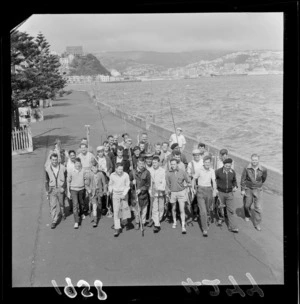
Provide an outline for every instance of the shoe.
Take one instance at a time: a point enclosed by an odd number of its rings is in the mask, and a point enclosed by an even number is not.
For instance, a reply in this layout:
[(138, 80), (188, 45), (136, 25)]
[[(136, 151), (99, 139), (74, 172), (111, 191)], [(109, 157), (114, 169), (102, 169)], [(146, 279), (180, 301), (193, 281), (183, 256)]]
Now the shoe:
[(81, 217), (81, 219), (85, 219), (85, 216), (84, 213)]
[(176, 223), (173, 223), (172, 228), (174, 228), (175, 229), (177, 225)]
[(218, 226), (222, 226), (222, 222), (224, 222), (222, 220), (218, 220), (217, 225)]
[(182, 227), (182, 234), (186, 234), (186, 228), (184, 227)]
[(95, 221), (93, 224), (93, 227), (97, 227), (97, 223)]
[(140, 224), (138, 223), (135, 224), (135, 229), (138, 230), (139, 230), (140, 226)]
[(239, 231), (239, 229), (237, 228), (232, 228), (228, 230), (234, 233), (238, 233)]
[(80, 224), (76, 223), (74, 225), (74, 229), (78, 229), (79, 225)]
[(158, 226), (154, 226), (153, 232), (156, 233), (160, 231), (162, 229)]
[(250, 218), (249, 217), (245, 217), (245, 221), (248, 222), (250, 221)]
[(208, 236), (208, 232), (205, 230), (203, 230), (203, 236), (206, 237)]
[(151, 219), (148, 224), (148, 227), (152, 227), (154, 223), (155, 222)]
[(260, 225), (256, 225), (258, 226), (255, 226), (256, 230), (261, 231), (261, 229)]
[(114, 237), (118, 237), (120, 233), (120, 230), (119, 229), (115, 229), (114, 236)]
[(194, 222), (198, 221), (198, 216), (196, 216), (198, 215), (194, 216), (193, 220)]
[(55, 229), (56, 225), (56, 223), (52, 223), (51, 225), (51, 229)]

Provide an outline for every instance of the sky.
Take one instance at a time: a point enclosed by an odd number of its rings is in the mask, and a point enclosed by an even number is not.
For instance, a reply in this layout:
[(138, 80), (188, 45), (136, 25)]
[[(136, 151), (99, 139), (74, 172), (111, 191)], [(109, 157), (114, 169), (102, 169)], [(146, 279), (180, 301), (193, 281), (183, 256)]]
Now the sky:
[(83, 46), (84, 52), (129, 51), (177, 52), (203, 50), (241, 50), (262, 49), (283, 50), (283, 13), (203, 13), (157, 14), (79, 14), (33, 15), (24, 22), (18, 29), (35, 37), (41, 31), (51, 46), (51, 50), (60, 53), (65, 51), (66, 46)]

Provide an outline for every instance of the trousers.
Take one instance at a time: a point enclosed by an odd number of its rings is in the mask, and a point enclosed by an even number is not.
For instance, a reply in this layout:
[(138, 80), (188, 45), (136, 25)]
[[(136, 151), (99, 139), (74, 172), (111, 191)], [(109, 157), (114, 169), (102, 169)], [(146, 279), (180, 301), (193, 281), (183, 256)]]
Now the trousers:
[(64, 201), (64, 193), (61, 193), (59, 189), (54, 187), (51, 187), (49, 193), (50, 215), (51, 214), (52, 223), (57, 223), (60, 212), (63, 216), (65, 214)]
[(260, 224), (262, 220), (263, 202), (263, 192), (262, 188), (257, 188), (255, 189), (245, 189), (245, 193), (244, 206), (245, 217), (251, 217), (251, 209), (252, 203), (254, 206), (254, 218), (253, 223), (254, 221), (254, 226), (256, 226)]
[(164, 201), (165, 201), (163, 196), (155, 196), (150, 198), (153, 200), (152, 211), (152, 220), (154, 221), (154, 225), (159, 227), (160, 226), (160, 222), (162, 219), (164, 212)]
[(237, 228), (235, 219), (234, 214), (234, 197), (233, 192), (226, 193), (224, 192), (219, 191), (219, 193), (218, 195), (221, 203), (226, 206), (228, 221), (228, 223), (229, 229), (233, 229)]
[(210, 210), (213, 201), (212, 188), (210, 187), (206, 187), (198, 186), (197, 191), (197, 200), (200, 213), (200, 217), (201, 225), (203, 230), (207, 230), (208, 229), (207, 220), (207, 215)]
[(71, 195), (73, 204), (73, 212), (75, 223), (79, 223), (79, 218), (83, 212), (84, 208), (84, 200), (83, 198), (85, 189), (83, 189), (78, 191), (74, 190), (70, 190)]

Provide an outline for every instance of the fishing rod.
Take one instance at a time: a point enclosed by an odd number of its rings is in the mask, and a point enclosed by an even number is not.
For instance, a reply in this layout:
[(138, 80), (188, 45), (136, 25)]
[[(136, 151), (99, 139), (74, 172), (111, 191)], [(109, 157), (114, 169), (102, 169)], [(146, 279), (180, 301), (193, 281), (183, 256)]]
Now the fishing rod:
[(176, 129), (174, 118), (172, 109), (171, 104), (169, 96), (168, 98), (170, 109), (171, 114), (174, 128), (175, 133), (177, 142), (179, 146), (178, 138), (177, 134)]
[(138, 193), (137, 195), (136, 181), (134, 169), (133, 167), (132, 156), (130, 148), (129, 147), (128, 153), (129, 151), (129, 158), (131, 169), (132, 167), (132, 172), (133, 178), (135, 182), (134, 186), (135, 190), (137, 203), (139, 216), (140, 224), (142, 235), (144, 238), (144, 232), (142, 220), (140, 206), (139, 207)]

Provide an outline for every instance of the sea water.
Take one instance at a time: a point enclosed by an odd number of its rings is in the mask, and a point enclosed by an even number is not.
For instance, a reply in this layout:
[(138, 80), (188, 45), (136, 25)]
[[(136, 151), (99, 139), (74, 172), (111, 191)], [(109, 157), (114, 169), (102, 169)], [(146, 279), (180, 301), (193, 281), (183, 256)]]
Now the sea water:
[(262, 162), (282, 171), (283, 96), (283, 75), (260, 75), (258, 76), (237, 76), (201, 77), (196, 79), (162, 80), (125, 83), (99, 83), (93, 87), (100, 101), (122, 108), (127, 112), (140, 115), (155, 115), (155, 123), (164, 127), (173, 128), (170, 106), (172, 107), (176, 127), (181, 127), (184, 134), (197, 138), (204, 142), (223, 148), (247, 158), (253, 153), (259, 153)]

